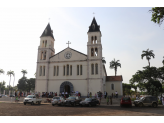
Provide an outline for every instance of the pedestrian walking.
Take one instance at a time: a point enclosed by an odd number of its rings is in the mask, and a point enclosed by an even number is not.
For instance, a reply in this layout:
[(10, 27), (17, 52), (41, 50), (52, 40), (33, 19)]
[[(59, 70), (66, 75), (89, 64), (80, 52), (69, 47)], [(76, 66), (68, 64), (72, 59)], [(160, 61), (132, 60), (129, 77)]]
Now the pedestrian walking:
[(162, 97), (162, 103), (164, 106), (164, 97)]
[(112, 106), (112, 97), (110, 95), (110, 103)]
[(92, 98), (92, 93), (90, 91), (90, 98)]
[(88, 91), (87, 98), (89, 98), (90, 93)]
[(109, 105), (109, 96), (107, 96), (107, 105)]

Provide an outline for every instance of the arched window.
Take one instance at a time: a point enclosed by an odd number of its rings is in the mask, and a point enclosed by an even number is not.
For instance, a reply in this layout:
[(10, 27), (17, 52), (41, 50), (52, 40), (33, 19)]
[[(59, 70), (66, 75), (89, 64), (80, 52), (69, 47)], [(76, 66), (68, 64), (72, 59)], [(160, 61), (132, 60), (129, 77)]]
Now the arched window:
[(41, 52), (41, 61), (43, 58), (43, 52)]
[(111, 90), (114, 90), (114, 84), (111, 84)]
[(69, 75), (69, 65), (67, 65), (67, 75)]
[(59, 66), (57, 66), (57, 77), (59, 74)]
[(70, 75), (72, 75), (72, 64), (70, 67)]
[(79, 75), (79, 65), (77, 65), (77, 75)]
[(65, 66), (63, 66), (63, 74), (65, 77)]
[(94, 64), (91, 64), (91, 74), (94, 74)]
[(91, 44), (94, 44), (94, 39), (92, 35), (91, 40)]
[(91, 48), (91, 56), (94, 56), (94, 48)]
[(45, 42), (45, 47), (47, 47), (47, 39)]
[(43, 76), (45, 76), (45, 66), (43, 66)]
[(98, 64), (96, 62), (95, 67), (95, 73), (98, 74)]
[(98, 50), (99, 49), (95, 48), (95, 56), (98, 56)]
[(42, 49), (44, 46), (44, 40), (42, 43)]
[(82, 65), (80, 65), (80, 75), (82, 75)]
[(97, 44), (97, 36), (95, 36), (95, 44)]
[(44, 53), (44, 60), (46, 60), (46, 50)]
[(40, 66), (40, 76), (42, 76), (42, 66)]
[(54, 77), (56, 74), (56, 66), (54, 66)]

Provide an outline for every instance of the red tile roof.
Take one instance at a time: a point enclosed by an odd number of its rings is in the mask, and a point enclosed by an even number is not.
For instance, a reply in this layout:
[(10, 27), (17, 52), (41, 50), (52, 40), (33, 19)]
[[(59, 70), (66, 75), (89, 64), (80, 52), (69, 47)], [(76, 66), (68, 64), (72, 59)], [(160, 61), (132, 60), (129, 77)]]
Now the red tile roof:
[(106, 76), (106, 81), (123, 81), (122, 75), (118, 76)]

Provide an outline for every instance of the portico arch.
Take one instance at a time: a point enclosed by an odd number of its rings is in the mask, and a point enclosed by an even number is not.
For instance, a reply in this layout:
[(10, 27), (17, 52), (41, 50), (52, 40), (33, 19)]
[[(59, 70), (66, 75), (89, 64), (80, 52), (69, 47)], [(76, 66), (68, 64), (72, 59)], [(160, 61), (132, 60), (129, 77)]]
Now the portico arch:
[(60, 86), (60, 93), (64, 92), (64, 89), (67, 84), (70, 88), (70, 92), (74, 91), (73, 90), (73, 84), (71, 83), (72, 82), (67, 81), (63, 82)]

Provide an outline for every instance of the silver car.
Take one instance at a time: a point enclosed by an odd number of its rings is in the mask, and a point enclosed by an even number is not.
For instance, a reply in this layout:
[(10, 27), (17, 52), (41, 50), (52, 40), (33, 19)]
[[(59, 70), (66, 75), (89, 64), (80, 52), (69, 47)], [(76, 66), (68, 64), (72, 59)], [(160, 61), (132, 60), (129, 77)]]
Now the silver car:
[(51, 101), (52, 105), (52, 106), (57, 105), (64, 105), (65, 99), (64, 97), (60, 97), (57, 96), (53, 97)]
[(134, 100), (134, 104), (136, 107), (140, 106), (138, 107), (147, 106), (152, 106), (156, 108), (158, 106), (158, 102), (157, 97), (153, 96), (148, 96), (146, 97), (142, 97), (138, 100)]

